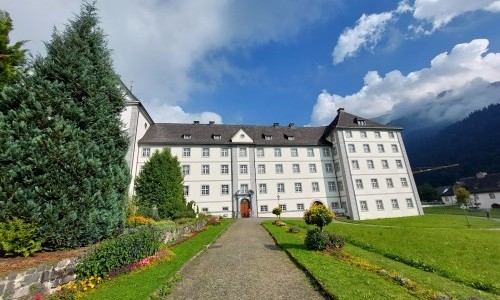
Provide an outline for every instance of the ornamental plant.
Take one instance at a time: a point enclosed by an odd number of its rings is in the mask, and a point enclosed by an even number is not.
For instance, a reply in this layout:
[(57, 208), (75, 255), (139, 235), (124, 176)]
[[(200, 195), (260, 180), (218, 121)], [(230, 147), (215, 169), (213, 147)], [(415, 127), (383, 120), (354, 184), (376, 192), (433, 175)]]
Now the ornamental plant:
[(320, 231), (322, 231), (324, 226), (325, 226), (331, 223), (334, 217), (334, 213), (329, 210), (328, 208), (321, 204), (321, 205), (317, 204), (319, 205), (314, 205), (309, 209), (304, 212), (304, 218), (305, 222), (309, 225), (314, 225), (318, 226)]
[(5, 223), (0, 223), (0, 256), (22, 256), (26, 257), (42, 249), (41, 245), (42, 241), (33, 239), (36, 228), (33, 224), (26, 223), (22, 220), (15, 217)]
[(280, 216), (282, 212), (282, 208), (278, 207), (274, 207), (276, 208), (273, 208), (272, 213), (275, 214), (278, 218), (280, 221)]

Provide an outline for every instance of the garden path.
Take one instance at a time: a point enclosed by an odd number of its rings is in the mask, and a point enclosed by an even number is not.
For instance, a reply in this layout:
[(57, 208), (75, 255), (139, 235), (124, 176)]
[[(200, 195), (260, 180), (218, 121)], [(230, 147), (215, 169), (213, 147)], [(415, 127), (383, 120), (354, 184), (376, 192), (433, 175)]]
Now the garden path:
[(206, 250), (187, 264), (180, 274), (182, 279), (174, 285), (172, 292), (168, 299), (324, 299), (312, 286), (306, 277), (290, 260), (287, 255), (276, 246), (272, 238), (260, 224), (262, 219), (251, 218), (247, 219), (239, 219)]

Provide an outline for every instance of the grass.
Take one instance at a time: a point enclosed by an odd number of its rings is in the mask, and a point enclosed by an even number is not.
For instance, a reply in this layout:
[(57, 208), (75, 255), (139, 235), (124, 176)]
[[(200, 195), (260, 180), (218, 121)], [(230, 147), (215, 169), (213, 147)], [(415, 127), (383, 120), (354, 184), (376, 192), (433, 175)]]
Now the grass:
[[(461, 216), (447, 216), (442, 219), (431, 216), (416, 217), (363, 221), (356, 224), (331, 224), (325, 229), (345, 235), (350, 243), (383, 257), (401, 262), (439, 275), (453, 281), (500, 295), (500, 286), (497, 279), (500, 278), (500, 258), (498, 250), (500, 246), (500, 235), (498, 230), (479, 230), (469, 229), (465, 226), (459, 226)], [(305, 223), (301, 220), (289, 220), (288, 224), (305, 228)], [(483, 223), (475, 225), (482, 228), (488, 228), (491, 224)], [(398, 222), (402, 226), (395, 226)], [(445, 228), (448, 223), (450, 228)]]
[(182, 266), (219, 236), (234, 220), (230, 219), (225, 219), (219, 226), (208, 226), (207, 230), (201, 232), (192, 238), (186, 241), (172, 247), (171, 250), (176, 254), (170, 260), (162, 260), (132, 272), (118, 276), (97, 286), (95, 289), (85, 294), (83, 299), (118, 299), (122, 300), (131, 299), (146, 299), (155, 291), (173, 279)]
[[(425, 214), (439, 214), (460, 215), (464, 216), (464, 210), (456, 206), (434, 206), (432, 207), (424, 207), (423, 209)], [(475, 211), (467, 210), (467, 212), (466, 213), (470, 216), (482, 217), (486, 218), (486, 214), (485, 210), (479, 210)], [(493, 218), (500, 218), (500, 209), (491, 209), (490, 212), (490, 217)]]
[[(349, 221), (353, 223), (378, 225), (381, 226), (414, 227), (423, 228), (436, 228), (469, 229), (466, 217), (464, 216), (462, 211), (462, 215), (442, 215), (432, 214), (400, 218), (377, 219), (358, 221)], [(489, 220), (485, 218), (469, 217), (470, 228), (475, 229), (500, 228), (500, 222)]]

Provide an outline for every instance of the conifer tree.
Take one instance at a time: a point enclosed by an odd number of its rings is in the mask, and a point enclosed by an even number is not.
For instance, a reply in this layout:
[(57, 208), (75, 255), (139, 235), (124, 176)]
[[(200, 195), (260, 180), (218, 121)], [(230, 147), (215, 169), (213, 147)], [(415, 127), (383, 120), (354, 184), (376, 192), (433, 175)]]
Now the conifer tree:
[(173, 156), (168, 148), (161, 151), (155, 151), (148, 162), (144, 166), (136, 180), (136, 193), (140, 211), (147, 212), (151, 210), (151, 208), (156, 207), (159, 218), (170, 218), (191, 217), (195, 216), (194, 212), (185, 202), (183, 194), (183, 177), (177, 157)]
[(19, 41), (10, 46), (9, 34), (13, 27), (12, 20), (7, 12), (0, 10), (0, 90), (7, 84), (13, 81), (19, 73), (19, 69), (25, 62), (25, 54), (26, 50), (20, 48), (24, 45), (25, 41)]
[(120, 231), (124, 224), (126, 201), (125, 193), (129, 182), (129, 171), (125, 161), (125, 156), (128, 146), (128, 140), (122, 129), (120, 114), (124, 107), (124, 97), (119, 88), (119, 78), (113, 70), (112, 64), (104, 33), (100, 28), (95, 5), (84, 3), (80, 12), (62, 32), (54, 31), (51, 41), (46, 44), (47, 58), (36, 57), (31, 73), (18, 84), (4, 89), (0, 104), (0, 203), (0, 221), (13, 217), (18, 217), (36, 224), (38, 229), (37, 235), (45, 239), (44, 247), (50, 248), (75, 247), (93, 243)]

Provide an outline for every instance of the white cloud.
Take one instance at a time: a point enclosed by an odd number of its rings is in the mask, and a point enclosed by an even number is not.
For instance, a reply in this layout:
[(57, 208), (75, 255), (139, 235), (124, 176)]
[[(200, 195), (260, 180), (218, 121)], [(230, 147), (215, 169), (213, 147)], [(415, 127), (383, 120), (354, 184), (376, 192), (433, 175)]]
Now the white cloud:
[[(190, 113), (186, 112), (179, 106), (173, 106), (165, 104), (158, 104), (154, 106), (160, 110), (157, 113), (157, 119), (162, 120), (169, 123), (191, 123), (196, 120), (202, 122), (200, 123), (208, 124), (208, 122), (213, 121), (218, 124), (222, 124), (222, 118), (219, 114), (212, 112)], [(147, 106), (148, 112), (150, 111)]]
[(364, 13), (357, 22), (355, 27), (345, 29), (343, 33), (340, 36), (334, 49), (332, 54), (333, 58), (333, 63), (336, 64), (343, 62), (346, 57), (354, 56), (360, 48), (373, 47), (378, 43), (387, 24), (393, 17), (393, 12), (384, 12), (386, 13), (366, 15)]
[(338, 108), (343, 107), (362, 116), (370, 118), (387, 115), (392, 119), (412, 114), (430, 122), (443, 121), (456, 121), (461, 119), (472, 110), (481, 108), (492, 103), (499, 103), (500, 99), (498, 87), (490, 83), (500, 82), (500, 53), (494, 53), (488, 52), (488, 40), (481, 39), (457, 45), (448, 53), (441, 53), (432, 60), (430, 67), (403, 75), (400, 71), (395, 70), (381, 76), (375, 71), (371, 71), (366, 74), (364, 80), (364, 86), (356, 93), (344, 96), (329, 93), (324, 91), (319, 95), (311, 116), (311, 125), (328, 124), (334, 117)]

